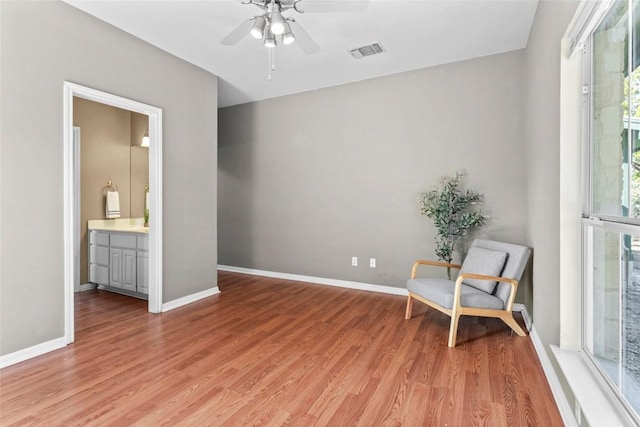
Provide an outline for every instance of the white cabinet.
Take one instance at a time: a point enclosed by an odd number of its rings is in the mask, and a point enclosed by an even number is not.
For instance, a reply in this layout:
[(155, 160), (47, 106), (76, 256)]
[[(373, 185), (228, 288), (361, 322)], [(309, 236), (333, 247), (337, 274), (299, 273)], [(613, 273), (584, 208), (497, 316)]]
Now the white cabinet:
[(135, 292), (137, 291), (137, 254), (135, 250), (123, 250), (123, 274), (122, 276), (123, 280), (122, 285), (124, 289)]
[(148, 252), (144, 252), (138, 251), (137, 256), (137, 288), (138, 292), (148, 295), (149, 277), (149, 259)]
[(90, 244), (93, 244), (103, 246), (109, 246), (109, 238), (110, 236), (108, 232), (101, 231), (95, 230), (91, 230), (90, 233)]
[(140, 233), (108, 232), (106, 231), (90, 230), (89, 280), (107, 290), (120, 291), (137, 296), (148, 296), (149, 271), (148, 240), (148, 235), (140, 235)]
[(109, 253), (110, 253), (109, 276), (109, 286), (117, 288), (123, 288), (123, 256), (122, 249), (110, 248)]
[(101, 285), (109, 285), (109, 234), (105, 232), (101, 232), (96, 230), (91, 230), (89, 236), (89, 281)]
[(110, 275), (109, 286), (124, 289), (131, 291), (136, 292), (137, 263), (136, 258), (137, 255), (135, 250), (115, 248), (110, 248), (110, 262), (109, 271)]

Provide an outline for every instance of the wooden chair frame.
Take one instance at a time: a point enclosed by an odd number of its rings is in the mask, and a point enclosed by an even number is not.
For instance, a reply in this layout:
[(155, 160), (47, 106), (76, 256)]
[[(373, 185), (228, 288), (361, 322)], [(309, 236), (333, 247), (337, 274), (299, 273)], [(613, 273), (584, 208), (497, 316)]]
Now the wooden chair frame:
[[(451, 309), (446, 308), (439, 305), (416, 294), (409, 292), (406, 306), (405, 319), (409, 320), (412, 316), (413, 298), (451, 317), (450, 328), (448, 342), (448, 347), (455, 347), (456, 341), (459, 317), (463, 315), (498, 318), (502, 320), (514, 331), (520, 336), (526, 336), (527, 334), (516, 321), (513, 317), (512, 310), (518, 284), (518, 280), (494, 276), (489, 276), (470, 273), (464, 273), (459, 276), (455, 282), (455, 286), (453, 304)], [(511, 284), (511, 291), (506, 306), (503, 310), (466, 307), (460, 305), (460, 295), (463, 280), (468, 279), (474, 279), (489, 280)], [(442, 262), (438, 261), (419, 260), (414, 263), (411, 275), (411, 279), (415, 279), (418, 267), (424, 265), (460, 269), (461, 265)]]

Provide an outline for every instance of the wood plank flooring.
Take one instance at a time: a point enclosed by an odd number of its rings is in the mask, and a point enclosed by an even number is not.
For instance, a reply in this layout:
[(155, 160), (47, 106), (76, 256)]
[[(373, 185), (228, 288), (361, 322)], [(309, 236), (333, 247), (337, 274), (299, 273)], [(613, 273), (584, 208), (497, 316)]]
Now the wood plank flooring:
[(412, 320), (404, 321), (404, 297), (222, 272), (218, 273), (221, 294), (160, 315), (146, 313), (146, 302), (102, 291), (88, 291), (76, 295), (76, 344), (0, 371), (0, 425), (95, 426), (157, 426), (161, 425), (230, 426), (260, 425), (279, 426), (559, 426), (563, 424), (529, 337), (512, 336), (507, 326), (497, 319), (461, 318), (457, 348), (447, 348), (449, 318), (416, 302)]

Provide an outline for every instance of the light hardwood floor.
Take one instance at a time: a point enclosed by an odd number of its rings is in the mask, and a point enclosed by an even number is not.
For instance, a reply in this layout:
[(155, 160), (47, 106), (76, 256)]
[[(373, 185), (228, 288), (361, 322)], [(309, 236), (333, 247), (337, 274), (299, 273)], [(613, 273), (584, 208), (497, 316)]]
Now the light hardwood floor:
[(447, 348), (449, 317), (416, 303), (412, 320), (404, 321), (405, 297), (388, 295), (230, 273), (219, 272), (221, 294), (160, 315), (146, 313), (146, 302), (102, 291), (88, 291), (76, 295), (76, 344), (0, 371), (0, 425), (95, 426), (163, 425), (228, 426), (256, 425), (327, 426), (468, 426), (562, 426), (562, 422), (529, 337), (511, 336), (508, 328), (498, 319), (461, 318), (456, 348)]

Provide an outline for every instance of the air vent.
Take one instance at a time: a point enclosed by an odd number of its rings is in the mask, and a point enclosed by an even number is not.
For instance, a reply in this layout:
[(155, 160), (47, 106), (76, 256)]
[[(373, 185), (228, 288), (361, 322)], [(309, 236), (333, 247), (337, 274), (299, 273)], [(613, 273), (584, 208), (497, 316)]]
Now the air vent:
[(380, 42), (376, 43), (372, 43), (372, 44), (353, 49), (349, 51), (352, 56), (357, 59), (364, 57), (382, 53), (385, 51)]

